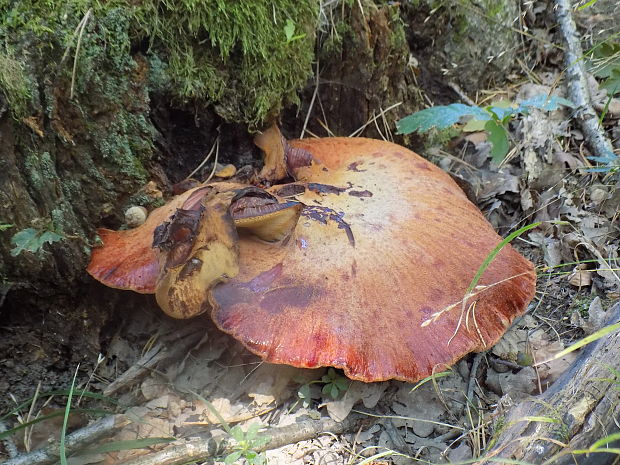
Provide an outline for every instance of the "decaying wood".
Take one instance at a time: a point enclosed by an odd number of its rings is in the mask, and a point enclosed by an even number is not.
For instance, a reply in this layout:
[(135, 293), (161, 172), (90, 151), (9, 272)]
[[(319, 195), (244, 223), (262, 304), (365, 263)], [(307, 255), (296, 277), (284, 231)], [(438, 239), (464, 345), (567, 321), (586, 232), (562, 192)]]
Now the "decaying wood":
[(566, 67), (566, 79), (569, 99), (576, 105), (574, 116), (582, 130), (588, 145), (595, 156), (602, 157), (608, 157), (613, 156), (613, 148), (600, 123), (591, 101), (584, 65), (583, 54), (575, 23), (572, 17), (570, 0), (555, 0), (555, 12), (564, 46), (564, 60)]
[[(270, 441), (265, 445), (254, 450), (258, 452), (275, 449), (302, 441), (312, 439), (323, 433), (341, 434), (355, 431), (366, 422), (369, 422), (368, 418), (361, 415), (350, 415), (346, 420), (339, 422), (330, 419), (312, 420), (301, 423), (283, 427), (269, 429), (265, 434), (270, 437)], [(169, 447), (157, 453), (145, 456), (122, 463), (121, 465), (179, 465), (209, 458), (225, 456), (236, 450), (227, 436), (226, 438), (218, 440), (211, 438), (190, 441)]]
[[(567, 465), (604, 464), (616, 458), (616, 454), (594, 453), (587, 455), (574, 455), (572, 451), (588, 448), (599, 439), (616, 432), (620, 427), (620, 381), (616, 375), (620, 369), (620, 331), (615, 331), (587, 346), (573, 364), (545, 393), (515, 405), (503, 419), (504, 429), (500, 432), (495, 444), (478, 465), (503, 463), (501, 459), (517, 460), (521, 463), (543, 464), (547, 460), (555, 465)], [(608, 311), (607, 325), (617, 323), (620, 319), (620, 302)]]
[[(125, 426), (130, 422), (125, 415), (110, 415), (92, 423), (86, 427), (76, 431), (66, 436), (65, 445), (67, 455), (77, 450), (113, 434)], [(46, 465), (58, 462), (60, 455), (59, 451), (60, 447), (59, 441), (50, 445), (27, 454), (20, 455), (4, 462), (3, 465)]]

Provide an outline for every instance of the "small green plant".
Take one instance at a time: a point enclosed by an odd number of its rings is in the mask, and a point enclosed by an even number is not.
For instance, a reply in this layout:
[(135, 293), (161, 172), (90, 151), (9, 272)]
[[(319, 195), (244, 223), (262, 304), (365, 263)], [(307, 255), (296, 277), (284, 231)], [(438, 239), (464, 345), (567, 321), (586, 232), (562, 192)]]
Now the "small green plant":
[(460, 123), (466, 123), (460, 128), (464, 131), (474, 131), (485, 130), (489, 135), (488, 139), (491, 145), (491, 158), (494, 163), (499, 164), (503, 161), (510, 147), (508, 136), (507, 125), (516, 116), (529, 113), (533, 109), (552, 111), (557, 110), (560, 105), (574, 107), (573, 103), (566, 99), (555, 96), (539, 95), (519, 103), (499, 102), (483, 107), (468, 105), (457, 103), (444, 106), (438, 106), (422, 110), (405, 117), (397, 122), (397, 129), (399, 134), (409, 134), (416, 131), (423, 133), (435, 128), (440, 129), (445, 129)]
[(11, 239), (11, 243), (14, 247), (10, 252), (12, 257), (16, 257), (24, 251), (35, 253), (39, 252), (46, 243), (52, 244), (51, 243), (59, 241), (66, 237), (51, 230), (43, 230), (43, 231), (32, 228), (27, 228), (16, 233)]
[(332, 399), (337, 399), (341, 393), (345, 392), (348, 388), (349, 384), (349, 380), (345, 377), (337, 373), (335, 369), (330, 367), (328, 370), (327, 374), (322, 376), (321, 382), (325, 383), (322, 389), (322, 393), (325, 395), (329, 395)]
[(328, 396), (335, 400), (344, 392), (348, 389), (350, 380), (338, 373), (335, 369), (330, 367), (328, 370), (327, 374), (323, 375), (320, 380), (315, 380), (302, 384), (298, 390), (297, 395), (304, 408), (308, 408), (312, 402), (312, 398), (311, 385), (316, 384), (324, 384), (321, 391), (324, 396)]
[(11, 228), (15, 226), (14, 224), (2, 223), (0, 223), (0, 231), (3, 231)]
[(261, 425), (257, 424), (250, 425), (245, 433), (239, 425), (232, 427), (224, 419), (213, 405), (213, 404), (194, 391), (190, 391), (193, 395), (204, 403), (211, 412), (218, 420), (225, 431), (237, 443), (232, 446), (233, 451), (226, 456), (224, 460), (224, 464), (231, 464), (235, 463), (242, 458), (250, 465), (263, 465), (267, 463), (265, 453), (256, 451), (267, 444), (272, 438), (259, 434)]
[(603, 42), (594, 47), (589, 52), (585, 52), (587, 57), (586, 62), (590, 72), (597, 78), (602, 79), (601, 88), (606, 89), (611, 96), (615, 95), (620, 93), (620, 43), (616, 42)]
[(284, 27), (284, 31), (286, 38), (286, 43), (288, 44), (297, 40), (303, 39), (307, 35), (304, 33), (295, 35), (295, 31), (296, 27), (292, 19), (288, 18)]
[(271, 438), (260, 435), (259, 432), (261, 425), (257, 424), (251, 424), (245, 432), (239, 426), (235, 426), (230, 429), (229, 433), (236, 442), (235, 451), (227, 455), (224, 461), (225, 464), (231, 464), (236, 463), (239, 459), (243, 457), (249, 465), (263, 465), (267, 463), (264, 451), (259, 453), (254, 450), (267, 444)]

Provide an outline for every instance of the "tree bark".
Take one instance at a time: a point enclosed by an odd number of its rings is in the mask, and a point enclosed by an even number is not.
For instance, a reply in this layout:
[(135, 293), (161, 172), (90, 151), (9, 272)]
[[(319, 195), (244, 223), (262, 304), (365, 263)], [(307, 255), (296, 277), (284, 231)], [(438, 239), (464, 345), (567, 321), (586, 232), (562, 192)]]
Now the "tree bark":
[[(515, 405), (500, 422), (506, 426), (500, 431), (495, 443), (483, 460), (479, 461), (478, 465), (503, 463), (501, 458), (516, 460), (526, 463), (541, 464), (553, 458), (553, 465), (582, 465), (610, 463), (617, 458), (616, 454), (606, 453), (604, 448), (589, 454), (573, 454), (574, 451), (586, 449), (599, 440), (618, 431), (620, 423), (620, 380), (618, 374), (620, 370), (620, 331), (616, 330), (585, 347), (573, 365), (543, 394)], [(620, 302), (608, 311), (607, 325), (617, 323), (620, 319)]]

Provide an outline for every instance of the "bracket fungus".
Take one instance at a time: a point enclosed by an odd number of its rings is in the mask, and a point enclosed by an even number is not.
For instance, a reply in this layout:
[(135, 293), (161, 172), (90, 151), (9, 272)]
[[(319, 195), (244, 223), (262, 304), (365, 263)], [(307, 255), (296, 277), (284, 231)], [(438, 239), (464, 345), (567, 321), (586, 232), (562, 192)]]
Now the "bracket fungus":
[[(266, 165), (258, 177), (272, 187), (264, 188), (231, 182), (217, 182), (199, 186), (174, 198), (169, 204), (152, 212), (143, 226), (127, 231), (99, 230), (104, 246), (94, 250), (87, 272), (108, 286), (156, 294), (159, 305), (171, 316), (185, 318), (208, 311), (216, 325), (267, 361), (308, 368), (331, 366), (342, 368), (348, 377), (366, 382), (396, 379), (414, 382), (448, 366), (469, 352), (485, 350), (498, 340), (515, 317), (523, 313), (535, 291), (534, 266), (508, 245), (495, 257), (472, 292), (465, 295), (481, 263), (502, 240), (448, 174), (407, 149), (385, 141), (357, 138), (333, 138), (286, 141), (274, 128), (257, 141), (266, 153)], [(285, 176), (290, 182), (279, 184)]]

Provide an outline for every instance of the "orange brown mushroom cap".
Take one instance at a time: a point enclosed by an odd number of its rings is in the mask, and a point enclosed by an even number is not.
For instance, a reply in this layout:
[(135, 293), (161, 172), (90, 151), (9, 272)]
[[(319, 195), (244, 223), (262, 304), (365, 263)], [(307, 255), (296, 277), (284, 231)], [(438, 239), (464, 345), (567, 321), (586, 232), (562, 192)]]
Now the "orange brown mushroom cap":
[[(274, 186), (267, 191), (250, 187), (235, 187), (238, 196), (217, 200), (228, 206), (238, 232), (247, 229), (255, 235), (240, 234), (227, 244), (236, 264), (217, 285), (206, 285), (197, 314), (209, 307), (215, 324), (269, 362), (305, 367), (332, 366), (342, 368), (350, 378), (366, 381), (394, 379), (415, 381), (447, 367), (467, 353), (486, 349), (497, 341), (514, 318), (523, 313), (534, 293), (535, 275), (532, 264), (507, 245), (491, 263), (471, 296), (462, 304), (467, 289), (481, 263), (501, 240), (476, 207), (469, 201), (450, 176), (411, 151), (392, 143), (366, 139), (330, 138), (283, 142), (281, 149), (271, 143), (271, 165), (283, 155), (287, 173), (295, 178), (295, 183)], [(199, 190), (210, 186), (203, 186), (183, 194), (141, 227), (152, 235), (157, 224), (165, 222), (176, 209), (201, 205), (208, 208), (211, 197)], [(127, 256), (127, 242), (137, 238), (125, 231), (121, 240), (110, 233), (104, 237), (105, 250), (120, 245), (121, 257)], [(118, 284), (120, 272), (132, 272), (124, 259), (106, 279)], [(147, 256), (138, 266), (142, 276), (154, 277)], [(88, 270), (99, 280), (105, 273), (91, 262)], [(156, 281), (165, 282), (168, 276), (165, 269)], [(134, 277), (131, 282), (153, 289)]]
[[(251, 238), (241, 238), (239, 275), (212, 290), (216, 302), (211, 315), (217, 325), (267, 361), (305, 367), (333, 366), (343, 369), (348, 377), (368, 382), (396, 378), (413, 382), (444, 368), (471, 351), (485, 350), (499, 339), (513, 319), (524, 312), (534, 293), (535, 275), (532, 264), (507, 245), (486, 270), (474, 295), (467, 300), (467, 318), (461, 318), (463, 297), (479, 266), (501, 239), (479, 211), (447, 174), (412, 152), (391, 143), (365, 139), (330, 138), (295, 141), (292, 147), (310, 152), (320, 162), (294, 168), (296, 199), (306, 206), (287, 244), (267, 244)], [(271, 191), (293, 190), (290, 186), (275, 186)]]

